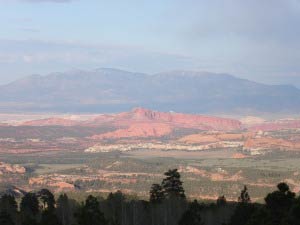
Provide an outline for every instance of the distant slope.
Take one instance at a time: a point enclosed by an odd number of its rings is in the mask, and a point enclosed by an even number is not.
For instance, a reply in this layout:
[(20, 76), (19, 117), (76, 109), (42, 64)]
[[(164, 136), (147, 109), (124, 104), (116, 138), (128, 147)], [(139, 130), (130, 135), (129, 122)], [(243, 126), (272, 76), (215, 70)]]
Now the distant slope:
[(292, 113), (300, 111), (300, 90), (292, 86), (280, 85), (266, 85), (234, 77), (230, 75), (201, 72), (181, 71), (176, 71), (151, 75), (130, 72), (112, 69), (98, 69), (93, 71), (79, 71), (51, 74), (47, 76), (32, 76), (18, 80), (9, 84), (0, 86), (0, 111), (45, 111), (68, 112), (116, 112), (125, 111), (138, 106), (164, 111), (172, 111), (195, 113), (228, 113), (283, 112)]
[(51, 118), (39, 120), (27, 121), (21, 124), (23, 126), (62, 126), (67, 127), (71, 126), (92, 127), (110, 126), (117, 128), (126, 128), (131, 127), (134, 131), (139, 129), (150, 130), (152, 131), (156, 128), (162, 127), (195, 129), (206, 130), (237, 130), (241, 129), (241, 124), (238, 120), (218, 117), (189, 114), (165, 112), (160, 112), (142, 108), (136, 108), (131, 111), (114, 114), (102, 114), (94, 118), (83, 121), (77, 121), (60, 118)]

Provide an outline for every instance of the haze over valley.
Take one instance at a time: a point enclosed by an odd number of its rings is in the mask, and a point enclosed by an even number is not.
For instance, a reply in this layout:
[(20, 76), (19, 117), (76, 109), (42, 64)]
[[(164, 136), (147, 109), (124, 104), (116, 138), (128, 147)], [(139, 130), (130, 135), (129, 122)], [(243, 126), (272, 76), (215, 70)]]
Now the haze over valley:
[(0, 0), (0, 225), (300, 225), (300, 6), (300, 0), (203, 1), (199, 0), (108, 0)]
[[(239, 119), (196, 114), (157, 111), (144, 108), (135, 108), (127, 112), (103, 114), (76, 115), (56, 114), (52, 117), (48, 117), (44, 114), (34, 114), (4, 119), (9, 114), (2, 114), (2, 123), (0, 127), (0, 155), (2, 163), (2, 181), (10, 183), (23, 190), (37, 189), (46, 186), (57, 192), (64, 191), (96, 191), (105, 192), (119, 189), (129, 193), (136, 193), (142, 197), (145, 196), (151, 182), (160, 177), (159, 173), (164, 171), (172, 165), (178, 167), (182, 174), (189, 195), (199, 198), (210, 198), (207, 193), (216, 198), (220, 189), (211, 187), (223, 182), (222, 191), (230, 199), (235, 200), (235, 194), (229, 190), (238, 191), (241, 184), (247, 184), (252, 193), (252, 198), (258, 201), (278, 182), (284, 178), (295, 192), (300, 188), (300, 184), (297, 180), (300, 168), (298, 163), (300, 159), (300, 119), (294, 118), (271, 120), (255, 117), (243, 117)], [(189, 184), (190, 179), (200, 183), (204, 189), (193, 189)]]

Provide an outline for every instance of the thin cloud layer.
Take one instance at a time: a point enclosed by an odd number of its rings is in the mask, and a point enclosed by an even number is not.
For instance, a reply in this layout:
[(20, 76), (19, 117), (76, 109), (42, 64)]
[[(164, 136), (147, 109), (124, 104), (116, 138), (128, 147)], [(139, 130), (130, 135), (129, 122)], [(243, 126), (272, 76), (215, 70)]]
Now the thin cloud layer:
[[(69, 67), (74, 63), (88, 69), (98, 63), (108, 64), (115, 67), (124, 67), (143, 72), (161, 71), (167, 69), (177, 69), (208, 70), (212, 72), (222, 72), (234, 74), (241, 77), (268, 83), (297, 83), (300, 88), (299, 76), (300, 78), (300, 25), (300, 0), (229, 0), (225, 1), (213, 0), (151, 0), (130, 0), (126, 1), (114, 0), (105, 1), (93, 0), (86, 1), (82, 0), (0, 0), (0, 2), (19, 2), (14, 4), (4, 4), (0, 9), (1, 18), (0, 23), (0, 38), (7, 40), (39, 40), (45, 43), (49, 40), (61, 40), (66, 44), (68, 40), (74, 40), (78, 43), (102, 43), (102, 47), (97, 44), (95, 48), (72, 45), (61, 46), (59, 51), (54, 52), (52, 43), (38, 51), (34, 45), (24, 41), (29, 47), (26, 52), (15, 52), (16, 48), (9, 44), (11, 50), (4, 52), (0, 49), (2, 56), (2, 61), (10, 61), (15, 57), (20, 59), (22, 54), (26, 55), (24, 63), (30, 62), (31, 68), (35, 72), (42, 68), (42, 72), (46, 70), (39, 63), (50, 65), (48, 72), (57, 71)], [(18, 68), (9, 63), (6, 67), (10, 73), (19, 74)], [(120, 46), (139, 46), (139, 50), (131, 48), (115, 47)], [(108, 47), (103, 43), (109, 43), (115, 48)], [(23, 21), (17, 18), (30, 18)], [(50, 4), (34, 4), (47, 2)], [(31, 4), (19, 4), (26, 2)], [(69, 4), (71, 1), (77, 4)], [(140, 49), (152, 49), (143, 51)]]
[[(175, 54), (156, 52), (128, 46), (116, 46), (98, 45), (84, 44), (76, 42), (62, 42), (26, 40), (22, 41), (12, 40), (0, 40), (0, 62), (1, 68), (0, 77), (1, 83), (6, 83), (22, 76), (34, 73), (47, 73), (51, 71), (62, 71), (74, 68), (87, 68), (110, 67), (136, 71), (158, 72), (173, 69), (175, 64), (179, 66), (175, 69), (181, 68), (186, 69), (193, 67), (194, 59), (184, 56)], [(19, 68), (19, 72), (15, 73), (13, 68)]]

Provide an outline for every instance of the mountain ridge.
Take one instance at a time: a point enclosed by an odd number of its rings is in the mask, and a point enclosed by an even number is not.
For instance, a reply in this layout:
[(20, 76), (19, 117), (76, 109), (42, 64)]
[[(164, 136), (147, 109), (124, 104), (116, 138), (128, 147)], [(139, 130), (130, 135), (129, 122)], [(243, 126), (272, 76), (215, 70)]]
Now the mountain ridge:
[(162, 111), (176, 111), (186, 113), (238, 113), (245, 114), (249, 112), (253, 113), (270, 112), (297, 112), (300, 108), (300, 90), (290, 85), (268, 85), (238, 78), (228, 74), (180, 70), (151, 74), (132, 72), (109, 68), (103, 68), (89, 71), (79, 70), (62, 73), (54, 73), (46, 76), (34, 75), (0, 86), (0, 112), (16, 111), (71, 112), (90, 112), (103, 113), (128, 111), (132, 108), (139, 106), (146, 108), (152, 108)]

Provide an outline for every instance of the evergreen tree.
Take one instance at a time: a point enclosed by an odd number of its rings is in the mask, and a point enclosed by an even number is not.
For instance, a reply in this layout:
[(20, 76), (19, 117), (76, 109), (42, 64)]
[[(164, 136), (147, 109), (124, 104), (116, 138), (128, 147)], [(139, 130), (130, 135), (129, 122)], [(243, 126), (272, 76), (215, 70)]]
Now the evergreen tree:
[(13, 225), (15, 224), (11, 216), (7, 212), (3, 211), (1, 212), (0, 213), (0, 224), (3, 225)]
[[(272, 225), (272, 223), (270, 223), (270, 214), (268, 210), (263, 206), (259, 206), (255, 209), (256, 208), (252, 208), (255, 210), (248, 219), (248, 217), (244, 218), (243, 222), (242, 224), (251, 225)], [(251, 212), (252, 211), (249, 211), (249, 215)], [(297, 224), (292, 224), (295, 225)]]
[[(36, 219), (29, 217), (24, 217), (22, 220), (21, 225), (39, 225)], [(43, 225), (42, 223), (41, 225)]]
[(58, 219), (56, 215), (53, 210), (47, 209), (42, 212), (41, 217), (40, 224), (43, 225), (59, 225), (61, 224)]
[(43, 208), (49, 210), (49, 211), (53, 211), (55, 207), (55, 199), (53, 194), (47, 189), (42, 189), (38, 192), (38, 196), (43, 204)]
[(117, 193), (110, 193), (107, 198), (105, 202), (106, 208), (106, 218), (107, 218), (110, 225), (118, 225), (123, 224), (122, 221), (125, 218), (122, 216), (128, 212), (125, 212), (125, 198), (124, 194), (120, 191), (115, 192)]
[(222, 206), (226, 205), (227, 202), (225, 196), (223, 195), (224, 196), (219, 196), (216, 203), (217, 203), (218, 206)]
[(277, 186), (278, 190), (271, 193), (267, 195), (265, 199), (266, 204), (266, 208), (269, 210), (271, 217), (271, 221), (269, 221), (273, 224), (278, 224), (278, 225), (287, 223), (287, 218), (289, 211), (295, 202), (295, 193), (291, 192), (288, 185), (285, 183), (279, 183)]
[(23, 197), (20, 204), (20, 209), (21, 213), (22, 213), (28, 216), (35, 217), (39, 212), (39, 202), (37, 197), (35, 193), (28, 193), (23, 196)]
[(99, 205), (99, 201), (94, 197), (90, 195), (91, 196), (88, 196), (84, 205), (83, 203), (79, 209), (80, 210), (76, 213), (76, 217), (78, 225), (105, 225), (107, 224), (103, 214), (100, 210)]
[(41, 201), (43, 204), (43, 210), (41, 216), (40, 224), (45, 225), (60, 225), (59, 221), (56, 214), (55, 213), (55, 199), (53, 194), (47, 189), (43, 189), (38, 192), (38, 196)]
[(17, 215), (17, 210), (18, 208), (17, 203), (14, 196), (10, 195), (3, 195), (0, 199), (0, 212), (4, 212), (8, 214), (13, 218)]
[(256, 210), (256, 207), (252, 204), (251, 203), (250, 194), (249, 196), (248, 190), (246, 186), (244, 186), (238, 199), (238, 203), (233, 215), (231, 217), (230, 221), (230, 225), (240, 225), (247, 224), (247, 220), (248, 222)]
[(66, 194), (62, 194), (58, 197), (57, 202), (57, 206), (56, 211), (59, 219), (62, 225), (70, 225), (71, 223), (71, 218), (72, 214), (71, 212), (71, 208), (68, 196)]
[(191, 203), (190, 204), (188, 210), (183, 214), (179, 222), (179, 225), (204, 225), (204, 224), (201, 218), (201, 212), (202, 208), (200, 204), (195, 200)]
[(185, 198), (185, 192), (183, 188), (183, 183), (180, 179), (180, 175), (177, 169), (173, 169), (168, 171), (163, 175), (167, 176), (163, 179), (162, 184), (162, 185), (164, 192), (166, 198), (174, 198), (172, 197), (179, 198)]
[(238, 202), (245, 203), (250, 203), (251, 201), (250, 196), (248, 192), (247, 186), (245, 185), (242, 191), (241, 192), (241, 193), (238, 199)]
[(288, 219), (289, 224), (296, 225), (300, 225), (300, 196), (298, 196), (298, 197), (294, 202), (294, 203), (289, 212)]
[(151, 186), (150, 195), (150, 202), (153, 203), (160, 203), (162, 202), (164, 198), (164, 194), (162, 186), (158, 184), (154, 184)]
[(256, 211), (256, 208), (254, 204), (239, 202), (241, 203), (238, 203), (234, 212), (230, 219), (230, 225), (245, 225), (252, 217)]

